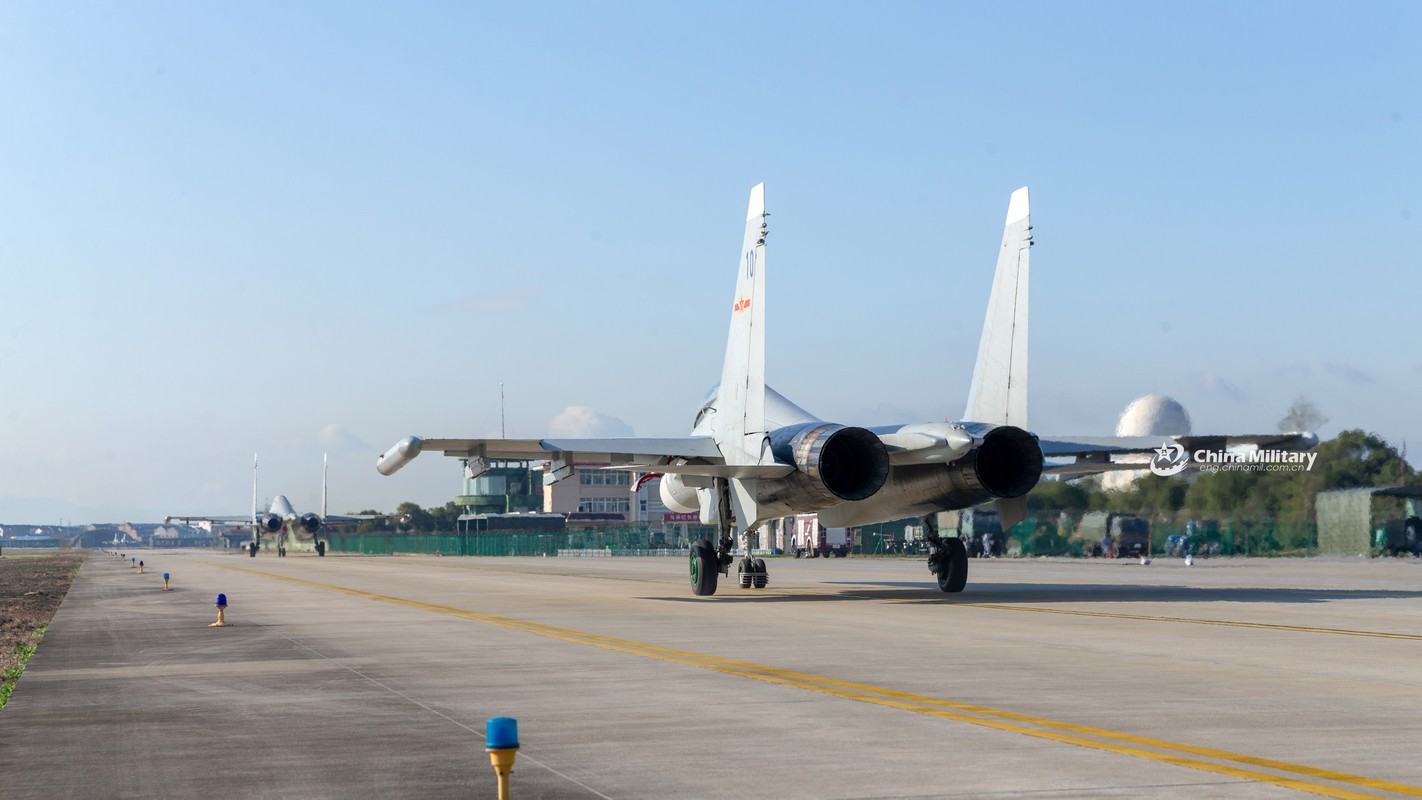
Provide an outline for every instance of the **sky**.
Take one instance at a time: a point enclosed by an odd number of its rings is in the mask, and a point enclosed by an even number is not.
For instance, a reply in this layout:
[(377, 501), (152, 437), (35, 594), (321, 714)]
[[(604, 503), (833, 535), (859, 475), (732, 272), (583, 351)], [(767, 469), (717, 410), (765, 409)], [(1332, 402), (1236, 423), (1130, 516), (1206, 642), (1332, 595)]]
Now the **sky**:
[(252, 453), (259, 453), (261, 500), (285, 493), (300, 512), (319, 507), (322, 452), (330, 455), (331, 512), (442, 504), (461, 491), (459, 462), (429, 454), (389, 479), (375, 473), (375, 457), (403, 436), (498, 436), (502, 384), (507, 435), (683, 435), (720, 368), (749, 187), (767, 183), (768, 383), (823, 419), (861, 425), (956, 418), (963, 410), (1009, 193), (1030, 185), (1033, 217), (1030, 424), (1039, 434), (1109, 434), (1128, 401), (1145, 393), (1171, 394), (1190, 411), (1196, 432), (1272, 432), (1296, 396), (1309, 397), (1328, 418), (1321, 435), (1359, 426), (1422, 454), (1418, 233), (1422, 220), (1422, 7), (1414, 3), (766, 3), (757, 5), (638, 3), (0, 3), (0, 522), (80, 523), (250, 511)]

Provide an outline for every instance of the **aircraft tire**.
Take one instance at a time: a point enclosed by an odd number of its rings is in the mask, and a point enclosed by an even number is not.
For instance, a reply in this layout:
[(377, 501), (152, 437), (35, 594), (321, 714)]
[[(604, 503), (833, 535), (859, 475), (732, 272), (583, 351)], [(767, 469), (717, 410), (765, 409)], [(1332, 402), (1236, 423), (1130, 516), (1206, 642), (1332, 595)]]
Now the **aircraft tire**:
[(963, 591), (966, 585), (968, 570), (968, 558), (967, 551), (961, 539), (954, 537), (942, 539), (942, 545), (947, 551), (946, 563), (936, 575), (940, 590), (946, 593), (957, 593)]
[(764, 560), (756, 557), (753, 561), (754, 571), (752, 586), (756, 589), (762, 589), (766, 587), (768, 583), (768, 571)]
[(690, 552), (690, 577), (693, 594), (699, 596), (709, 596), (715, 594), (719, 569), (719, 565), (715, 550), (708, 540), (702, 539), (693, 543)]

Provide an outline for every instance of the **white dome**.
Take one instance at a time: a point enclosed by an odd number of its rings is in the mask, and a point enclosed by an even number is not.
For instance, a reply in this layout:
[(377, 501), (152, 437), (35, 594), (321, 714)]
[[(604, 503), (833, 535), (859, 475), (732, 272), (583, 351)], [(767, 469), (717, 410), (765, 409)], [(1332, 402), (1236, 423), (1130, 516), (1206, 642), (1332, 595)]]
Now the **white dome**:
[(1144, 436), (1187, 435), (1191, 433), (1191, 423), (1189, 415), (1180, 403), (1170, 397), (1162, 395), (1147, 395), (1132, 401), (1121, 414), (1116, 429), (1116, 436)]

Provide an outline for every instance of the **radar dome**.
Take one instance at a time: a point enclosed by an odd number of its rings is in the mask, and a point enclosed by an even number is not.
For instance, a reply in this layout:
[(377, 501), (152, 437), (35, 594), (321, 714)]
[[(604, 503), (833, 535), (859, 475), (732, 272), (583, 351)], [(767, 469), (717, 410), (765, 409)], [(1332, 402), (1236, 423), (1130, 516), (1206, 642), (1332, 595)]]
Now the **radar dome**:
[(1191, 433), (1191, 423), (1189, 415), (1181, 404), (1170, 396), (1152, 394), (1141, 397), (1131, 402), (1121, 414), (1116, 429), (1116, 436), (1146, 436), (1187, 435)]

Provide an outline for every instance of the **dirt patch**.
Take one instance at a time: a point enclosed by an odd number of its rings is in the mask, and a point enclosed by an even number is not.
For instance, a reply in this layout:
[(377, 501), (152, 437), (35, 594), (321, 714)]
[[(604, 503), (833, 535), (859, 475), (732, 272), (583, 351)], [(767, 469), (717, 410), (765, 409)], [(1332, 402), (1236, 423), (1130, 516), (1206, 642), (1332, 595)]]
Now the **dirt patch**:
[(0, 558), (0, 709), (4, 705), (25, 664), (33, 653), (51, 619), (63, 600), (74, 578), (87, 555), (87, 551), (64, 551), (39, 554), (14, 554), (12, 550)]

